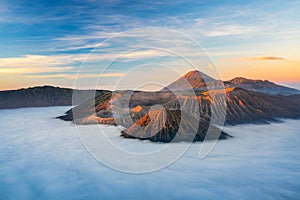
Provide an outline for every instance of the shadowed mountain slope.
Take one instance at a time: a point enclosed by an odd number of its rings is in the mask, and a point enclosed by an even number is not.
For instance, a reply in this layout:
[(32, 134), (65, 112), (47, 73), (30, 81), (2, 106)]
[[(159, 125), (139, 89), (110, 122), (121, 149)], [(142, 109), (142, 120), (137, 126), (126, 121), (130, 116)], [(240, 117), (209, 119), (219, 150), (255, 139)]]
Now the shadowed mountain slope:
[[(62, 88), (50, 86), (41, 86), (39, 87), (35, 87), (23, 89), (15, 90), (0, 91), (0, 109), (24, 108), (25, 107), (35, 107), (58, 106), (72, 106), (72, 98), (74, 94), (74, 104), (76, 105), (87, 100), (96, 91), (88, 90), (75, 90), (67, 88)], [(96, 95), (100, 95), (104, 91), (100, 90), (96, 92)]]
[(240, 77), (238, 77), (228, 81), (225, 81), (225, 85), (228, 87), (239, 87), (248, 90), (259, 92), (272, 95), (278, 95), (278, 94), (287, 96), (290, 95), (296, 94), (300, 94), (300, 91), (296, 89), (287, 87), (286, 86), (282, 86), (266, 80), (253, 80)]

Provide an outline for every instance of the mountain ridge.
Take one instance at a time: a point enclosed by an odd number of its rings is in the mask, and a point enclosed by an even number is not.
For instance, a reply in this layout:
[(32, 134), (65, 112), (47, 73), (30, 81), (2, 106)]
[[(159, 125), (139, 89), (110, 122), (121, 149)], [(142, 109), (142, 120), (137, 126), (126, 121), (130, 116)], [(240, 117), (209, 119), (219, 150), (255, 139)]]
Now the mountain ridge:
[[(86, 101), (88, 97), (93, 96), (94, 90), (81, 90), (61, 87), (46, 85), (43, 86), (38, 86), (13, 90), (4, 90), (0, 91), (0, 109), (8, 109), (30, 107), (57, 106), (69, 106), (73, 105), (72, 99), (73, 91), (76, 97), (74, 104), (77, 105), (82, 102)], [(202, 91), (208, 91), (208, 87), (207, 82), (211, 88), (223, 87), (230, 88), (237, 88), (239, 87), (247, 90), (259, 92), (272, 95), (278, 95), (278, 94), (286, 96), (300, 94), (300, 90), (276, 84), (267, 80), (255, 80), (242, 77), (236, 77), (228, 81), (224, 81), (217, 80), (201, 72), (195, 70), (187, 73), (177, 80), (175, 85), (173, 85), (169, 90), (167, 86), (160, 91), (170, 91), (170, 89), (177, 90), (185, 90), (187, 86), (190, 90), (194, 89)], [(100, 91), (109, 91), (107, 90), (96, 90), (96, 96), (102, 92)], [(179, 80), (184, 78), (186, 80)], [(181, 83), (185, 83), (182, 86)]]
[(94, 90), (80, 90), (68, 88), (64, 88), (46, 85), (44, 86), (40, 86), (25, 88), (14, 90), (8, 90), (0, 91), (0, 109), (9, 109), (29, 107), (36, 107), (59, 106), (66, 106), (77, 105), (87, 100), (91, 96), (95, 93), (100, 94), (105, 90), (92, 91)]
[[(223, 120), (227, 124), (231, 125), (251, 123), (260, 123), (279, 122), (281, 118), (289, 118), (296, 119), (300, 118), (300, 102), (297, 95), (286, 96), (280, 95), (272, 95), (246, 89), (239, 87), (227, 87), (222, 89), (218, 85), (220, 81), (208, 78), (215, 87), (214, 90), (184, 90), (180, 89), (176, 94), (169, 90), (164, 90), (151, 92), (135, 91), (123, 91), (111, 92), (96, 97), (95, 101), (85, 102), (68, 111), (64, 116), (59, 116), (60, 119), (65, 119), (72, 120), (77, 124), (97, 124), (120, 125), (125, 128), (120, 135), (126, 138), (145, 139), (155, 142), (171, 142), (178, 128), (183, 114), (183, 129), (178, 133), (180, 140), (185, 141), (191, 137), (190, 133), (192, 129), (196, 134), (193, 141), (202, 141), (205, 136), (205, 131), (210, 123), (214, 130), (219, 131), (214, 124)], [(202, 73), (192, 72), (176, 80), (173, 86), (186, 81), (181, 81), (187, 77), (194, 85), (198, 85), (197, 80), (202, 84), (205, 80), (196, 78)], [(151, 110), (155, 105), (161, 105), (164, 110)], [(215, 104), (214, 111), (217, 117), (212, 120), (212, 104)], [(221, 139), (225, 139), (231, 137), (221, 131)], [(129, 95), (130, 97), (128, 104), (125, 102)], [(162, 119), (166, 119), (166, 123), (162, 124)], [(197, 125), (201, 129), (196, 129)], [(242, 82), (237, 80), (234, 82)], [(199, 120), (199, 124), (195, 123)]]
[[(300, 118), (300, 103), (299, 94), (294, 94), (289, 96), (285, 96), (281, 94), (269, 94), (273, 87), (278, 88), (281, 91), (290, 89), (283, 86), (279, 86), (269, 81), (251, 80), (239, 77), (229, 82), (216, 80), (198, 71), (192, 71), (173, 82), (173, 89), (180, 91), (175, 93), (169, 90), (154, 91), (152, 92), (125, 90), (112, 91), (104, 90), (95, 91), (89, 90), (75, 90), (49, 86), (37, 87), (12, 91), (4, 91), (0, 92), (0, 108), (6, 107), (15, 108), (23, 106), (31, 107), (36, 106), (72, 105), (72, 94), (77, 95), (78, 105), (67, 111), (63, 116), (57, 118), (67, 121), (72, 121), (77, 124), (95, 124), (122, 125), (125, 129), (121, 132), (121, 136), (128, 138), (146, 139), (156, 142), (171, 142), (174, 137), (178, 135), (179, 141), (185, 141), (191, 139), (191, 129), (196, 133), (194, 141), (201, 141), (206, 137), (205, 132), (210, 124), (216, 132), (220, 132), (221, 139), (229, 138), (230, 136), (216, 128), (219, 120), (231, 125), (250, 123), (261, 123), (278, 122), (280, 118), (289, 118), (296, 119)], [(213, 112), (217, 115), (217, 119), (212, 119), (212, 104), (216, 105)], [(161, 105), (165, 111), (157, 110), (156, 105)], [(265, 84), (269, 84), (266, 90), (259, 92), (259, 89), (264, 89)], [(161, 125), (162, 118), (166, 119), (166, 123)], [(184, 129), (178, 129), (182, 121)], [(184, 90), (186, 85), (190, 87), (188, 90)], [(95, 99), (89, 99), (94, 93)], [(248, 89), (244, 89), (247, 85)], [(143, 125), (141, 129), (139, 125)]]
[(234, 88), (239, 87), (245, 89), (259, 92), (272, 95), (276, 95), (278, 94), (287, 96), (289, 95), (300, 94), (300, 90), (280, 85), (270, 81), (266, 80), (254, 79), (250, 79), (242, 77), (236, 77), (230, 80), (224, 81), (215, 79), (209, 76), (202, 72), (195, 70), (183, 74), (183, 76), (171, 83), (167, 86), (162, 89), (162, 91), (166, 91), (171, 90), (175, 91), (190, 90), (197, 90), (206, 91), (210, 89), (219, 88)]
[(249, 90), (263, 93), (273, 95), (278, 95), (278, 94), (286, 96), (297, 94), (300, 94), (300, 90), (298, 90), (294, 88), (283, 86), (267, 80), (253, 79), (249, 79), (241, 77), (236, 77), (232, 79), (224, 82), (227, 88), (228, 87), (241, 87), (241, 88)]

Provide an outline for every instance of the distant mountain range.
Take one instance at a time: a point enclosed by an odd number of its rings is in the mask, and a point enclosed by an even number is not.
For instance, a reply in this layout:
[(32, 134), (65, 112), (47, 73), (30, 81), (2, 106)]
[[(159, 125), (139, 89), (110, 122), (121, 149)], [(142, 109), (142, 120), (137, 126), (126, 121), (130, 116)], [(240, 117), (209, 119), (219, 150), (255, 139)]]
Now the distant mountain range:
[[(78, 90), (74, 89), (49, 86), (37, 86), (39, 87), (24, 88), (16, 90), (12, 90), (0, 91), (0, 109), (7, 109), (29, 107), (59, 106), (72, 106), (72, 95), (75, 94), (74, 103), (75, 105), (79, 104), (87, 100), (95, 91), (91, 90)], [(203, 92), (208, 90), (208, 86), (214, 87), (219, 84), (224, 84), (228, 88), (241, 88), (250, 91), (258, 92), (271, 95), (279, 95), (290, 96), (296, 99), (300, 96), (300, 92), (299, 90), (283, 86), (264, 80), (254, 80), (238, 77), (228, 81), (224, 81), (216, 80), (209, 76), (199, 71), (192, 71), (185, 74), (185, 75), (161, 90), (162, 91), (168, 91), (172, 90), (177, 91), (186, 91), (190, 90), (203, 91)], [(108, 91), (102, 90), (96, 90), (96, 96)]]
[[(266, 81), (252, 80), (241, 78), (237, 78), (224, 82), (226, 89), (226, 93), (225, 98), (211, 98), (212, 93), (218, 93), (221, 87), (223, 82), (212, 78), (198, 71), (191, 71), (168, 86), (160, 91), (155, 92), (133, 91), (104, 91), (93, 100), (86, 101), (66, 112), (60, 119), (73, 121), (78, 124), (96, 124), (121, 125), (125, 127), (121, 134), (125, 138), (133, 138), (146, 139), (157, 142), (171, 142), (177, 135), (176, 140), (189, 140), (192, 136), (195, 141), (202, 141), (211, 122), (212, 110), (212, 104), (217, 104), (216, 109), (213, 111), (220, 117), (226, 114), (225, 123), (233, 125), (247, 123), (260, 123), (277, 122), (282, 118), (300, 118), (300, 93), (298, 90), (282, 86)], [(231, 136), (220, 131), (212, 122), (211, 128), (216, 132), (221, 132), (220, 139), (225, 139)], [(164, 109), (152, 109), (157, 104), (162, 105)], [(217, 106), (227, 104), (226, 110), (222, 110), (223, 106)], [(197, 135), (190, 135), (194, 132)], [(131, 99), (127, 102), (127, 98)]]
[[(214, 103), (214, 111), (218, 117), (225, 116), (225, 123), (233, 125), (248, 123), (260, 123), (277, 122), (282, 118), (300, 118), (300, 91), (296, 89), (285, 87), (268, 81), (256, 80), (252, 80), (244, 78), (237, 78), (227, 81), (216, 80), (209, 76), (199, 71), (191, 71), (161, 90), (154, 92), (124, 90), (120, 91), (96, 90), (77, 90), (48, 86), (36, 87), (24, 89), (5, 91), (0, 91), (0, 109), (6, 109), (28, 107), (61, 106), (66, 106), (77, 105), (58, 118), (64, 120), (73, 121), (77, 124), (95, 124), (122, 125), (125, 129), (121, 132), (121, 136), (128, 138), (135, 138), (157, 142), (183, 141), (203, 141), (209, 126), (212, 131), (210, 135), (210, 139), (225, 139), (231, 137), (219, 129), (212, 120), (212, 106)], [(218, 98), (218, 94), (222, 89), (226, 92), (223, 98)], [(94, 94), (96, 99), (89, 99)], [(163, 107), (158, 108), (154, 105), (160, 105)], [(226, 110), (223, 110), (224, 106), (217, 105), (226, 105)], [(212, 98), (214, 94), (216, 98)]]

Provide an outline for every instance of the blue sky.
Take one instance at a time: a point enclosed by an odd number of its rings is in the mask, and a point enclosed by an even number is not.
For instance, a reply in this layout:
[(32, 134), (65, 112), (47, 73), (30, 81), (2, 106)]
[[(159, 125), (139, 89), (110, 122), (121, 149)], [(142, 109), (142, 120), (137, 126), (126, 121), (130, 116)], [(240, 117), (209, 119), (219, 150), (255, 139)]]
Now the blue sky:
[[(131, 30), (137, 28), (154, 27), (175, 30), (192, 38), (205, 48), (218, 69), (219, 77), (225, 79), (241, 76), (252, 78), (267, 79), (278, 82), (293, 84), (300, 81), (299, 59), (300, 39), (300, 1), (294, 1), (203, 1), (192, 0), (158, 1), (125, 1), (121, 0), (101, 1), (92, 0), (84, 1), (41, 1), (0, 1), (0, 73), (1, 89), (7, 89), (47, 84), (72, 87), (74, 83), (75, 76), (80, 68), (82, 82), (78, 87), (94, 87), (93, 81), (113, 57), (123, 52), (134, 48), (137, 43), (145, 46), (153, 44), (152, 37), (163, 38), (165, 43), (170, 49), (188, 56), (196, 63), (201, 59), (195, 55), (195, 48), (189, 46), (178, 37), (169, 35), (168, 31), (153, 31), (147, 29), (146, 36)], [(139, 64), (155, 62), (161, 64), (156, 66), (147, 65), (135, 75), (135, 79), (146, 80), (154, 80), (164, 78), (163, 74), (157, 77), (161, 65), (167, 65), (181, 73), (188, 71), (188, 67), (169, 56), (163, 56), (153, 49), (139, 49), (134, 55), (126, 56), (116, 63), (114, 68), (107, 71), (103, 84), (96, 87), (111, 88), (115, 81), (133, 67)], [(165, 76), (166, 83), (174, 79), (179, 75)], [(96, 46), (92, 59), (87, 56)], [(127, 82), (123, 86), (134, 87), (131, 83)], [(123, 30), (128, 33), (119, 35)], [(84, 66), (80, 67), (85, 59)], [(117, 39), (106, 39), (112, 37)]]

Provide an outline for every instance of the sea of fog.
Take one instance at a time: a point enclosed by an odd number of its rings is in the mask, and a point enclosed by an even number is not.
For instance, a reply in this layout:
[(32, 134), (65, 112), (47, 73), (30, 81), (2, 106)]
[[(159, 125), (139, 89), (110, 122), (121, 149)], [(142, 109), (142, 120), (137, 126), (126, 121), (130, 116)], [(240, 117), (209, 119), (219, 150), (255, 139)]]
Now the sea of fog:
[[(199, 159), (198, 154), (201, 143), (196, 143), (179, 159), (173, 164), (155, 172), (138, 174), (125, 173), (110, 168), (102, 164), (91, 155), (82, 144), (78, 136), (74, 124), (55, 119), (55, 117), (65, 112), (69, 107), (50, 107), (46, 108), (29, 108), (9, 110), (0, 110), (0, 199), (6, 200), (13, 199), (133, 199), (249, 199), (300, 199), (300, 120), (286, 120), (282, 123), (266, 125), (242, 125), (224, 128), (226, 132), (231, 134), (234, 138), (218, 142), (212, 152), (205, 159)], [(119, 137), (119, 127), (113, 127), (101, 126), (100, 129), (107, 133), (108, 137), (117, 144), (124, 144), (130, 151), (136, 148), (143, 149), (156, 149), (163, 145), (138, 140), (126, 139)], [(96, 125), (84, 126), (85, 131), (94, 132)], [(128, 161), (128, 166), (133, 162)], [(117, 160), (118, 155), (114, 155)]]

